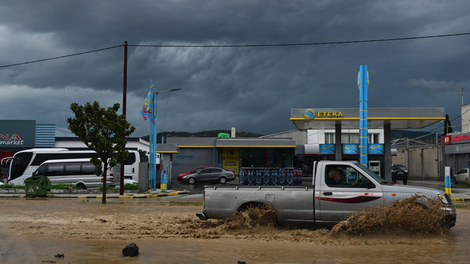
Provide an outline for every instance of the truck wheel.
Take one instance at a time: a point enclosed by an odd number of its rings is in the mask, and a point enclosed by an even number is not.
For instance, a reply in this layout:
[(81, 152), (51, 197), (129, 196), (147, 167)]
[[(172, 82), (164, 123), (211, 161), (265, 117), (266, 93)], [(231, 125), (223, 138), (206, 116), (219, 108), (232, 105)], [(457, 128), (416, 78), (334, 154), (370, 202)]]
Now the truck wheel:
[(188, 179), (188, 183), (192, 185), (195, 184), (196, 181), (194, 177), (193, 179), (192, 177)]
[(80, 183), (76, 185), (77, 188), (81, 190), (86, 190), (87, 189), (85, 185), (82, 183)]
[(220, 183), (222, 184), (226, 184), (227, 180), (225, 177), (221, 177), (219, 180)]

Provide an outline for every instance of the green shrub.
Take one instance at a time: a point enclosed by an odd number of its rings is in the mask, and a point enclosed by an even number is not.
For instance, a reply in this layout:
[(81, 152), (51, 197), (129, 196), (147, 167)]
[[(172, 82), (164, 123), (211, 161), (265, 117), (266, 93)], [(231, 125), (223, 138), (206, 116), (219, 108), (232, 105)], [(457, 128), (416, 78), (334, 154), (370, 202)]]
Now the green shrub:
[[(124, 186), (124, 190), (138, 190), (138, 185), (136, 184), (125, 184)], [(107, 185), (107, 190), (119, 190), (119, 188), (114, 187)], [(103, 187), (101, 186), (97, 188), (100, 190), (103, 190)]]
[(1, 185), (0, 184), (0, 188), (11, 188), (20, 189), (24, 189), (25, 187), (21, 185), (5, 184)]
[(51, 187), (51, 189), (77, 189), (76, 187), (71, 184), (52, 184)]
[[(112, 190), (117, 189), (115, 187), (107, 185), (106, 187), (108, 187), (105, 189), (109, 190)], [(103, 190), (103, 186), (99, 186), (98, 188), (99, 190)]]
[(138, 185), (136, 184), (125, 184), (124, 186), (124, 190), (138, 190)]

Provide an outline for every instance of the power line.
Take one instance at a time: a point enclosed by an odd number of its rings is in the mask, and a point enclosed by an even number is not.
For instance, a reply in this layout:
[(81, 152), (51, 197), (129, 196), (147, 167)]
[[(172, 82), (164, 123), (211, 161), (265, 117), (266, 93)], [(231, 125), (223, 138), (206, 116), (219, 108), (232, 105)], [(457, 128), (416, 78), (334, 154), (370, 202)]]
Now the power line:
[(116, 48), (124, 46), (122, 45), (117, 45), (119, 46), (114, 46), (105, 48), (88, 51), (72, 54), (54, 57), (43, 59), (31, 61), (26, 62), (18, 63), (7, 65), (0, 66), (0, 68), (3, 68), (17, 66), (22, 65), (29, 64), (46, 61), (64, 58), (82, 55), (90, 53), (102, 51)]
[[(268, 44), (243, 44), (221, 45), (180, 45), (160, 44), (152, 45), (130, 44), (127, 46), (140, 47), (156, 47), (160, 48), (164, 47), (181, 48), (234, 48), (257, 47), (277, 47), (300, 46), (330, 45), (346, 44), (365, 43), (381, 42), (400, 41), (406, 40), (425, 39), (435, 38), (452, 37), (470, 35), (470, 31), (466, 33), (445, 34), (439, 35), (420, 36), (414, 37), (391, 38), (383, 39), (377, 39), (363, 40), (349, 41), (327, 42), (301, 43)], [(66, 55), (31, 61), (24, 62), (0, 66), (0, 68), (4, 68), (47, 61), (82, 55), (95, 52), (103, 51), (120, 47), (124, 46), (122, 45), (113, 46), (105, 48), (82, 52)]]
[(256, 47), (274, 47), (297, 46), (304, 46), (325, 45), (346, 44), (363, 43), (380, 42), (399, 41), (403, 40), (426, 39), (433, 38), (452, 37), (459, 36), (470, 35), (470, 31), (469, 33), (460, 33), (452, 34), (436, 35), (416, 37), (389, 38), (385, 39), (375, 39), (365, 40), (349, 41), (327, 42), (301, 43), (270, 44), (239, 44), (217, 45), (182, 45), (164, 44), (146, 45), (138, 44), (130, 45), (128, 46), (141, 47), (165, 47), (188, 48), (233, 48)]

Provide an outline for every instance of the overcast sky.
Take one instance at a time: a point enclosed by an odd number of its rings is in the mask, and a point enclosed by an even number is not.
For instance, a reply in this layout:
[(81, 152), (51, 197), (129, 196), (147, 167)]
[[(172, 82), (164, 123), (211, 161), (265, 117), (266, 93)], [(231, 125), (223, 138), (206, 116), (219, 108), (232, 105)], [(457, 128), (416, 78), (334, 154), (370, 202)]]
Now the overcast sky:
[[(33, 61), (122, 45), (126, 40), (129, 44), (127, 99), (127, 119), (136, 129), (132, 137), (149, 135), (149, 123), (143, 120), (140, 112), (152, 80), (158, 90), (181, 89), (181, 91), (160, 94), (158, 100), (158, 131), (183, 131), (192, 132), (221, 129), (270, 134), (296, 129), (290, 120), (291, 108), (350, 108), (359, 106), (359, 95), (356, 80), (360, 65), (368, 65), (370, 77), (369, 107), (443, 107), (455, 126), (460, 125), (461, 88), (464, 88), (464, 104), (470, 102), (470, 35), (382, 42), (272, 47), (144, 47), (131, 45), (197, 45), (202, 46), (318, 43), (418, 37), (470, 32), (470, 0), (438, 1), (427, 0), (365, 1), (337, 0), (282, 1), (256, 0), (236, 1), (215, 0), (133, 1), (106, 0), (94, 1), (21, 1), (0, 0), (0, 66)], [(16, 119), (37, 120), (37, 124), (57, 124), (56, 136), (73, 136), (67, 128), (66, 119), (71, 116), (70, 103), (98, 102), (107, 108), (118, 101), (122, 106), (124, 47), (117, 47), (82, 55), (35, 63), (0, 68), (0, 119)]]

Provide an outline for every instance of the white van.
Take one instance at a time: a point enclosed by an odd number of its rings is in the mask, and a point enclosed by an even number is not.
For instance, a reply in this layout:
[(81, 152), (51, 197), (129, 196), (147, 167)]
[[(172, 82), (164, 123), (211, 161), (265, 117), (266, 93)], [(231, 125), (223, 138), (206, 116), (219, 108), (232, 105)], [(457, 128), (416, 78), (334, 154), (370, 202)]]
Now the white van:
[[(90, 158), (80, 158), (76, 159), (66, 159), (48, 160), (44, 162), (33, 172), (32, 176), (46, 176), (50, 180), (52, 184), (71, 184), (79, 189), (96, 188), (102, 185), (102, 177), (96, 175), (96, 167), (90, 162)], [(107, 184), (112, 186), (112, 179), (108, 178)]]
[[(24, 179), (30, 177), (33, 172), (35, 172), (39, 165), (46, 161), (64, 159), (76, 159), (97, 157), (96, 151), (86, 150), (77, 150), (71, 151), (64, 148), (35, 148), (20, 151), (14, 154), (9, 165), (9, 173), (8, 183), (18, 185), (24, 185)], [(129, 154), (125, 161), (124, 179), (138, 181), (139, 175), (139, 162), (148, 162), (148, 159), (144, 152), (136, 150), (128, 150)]]

